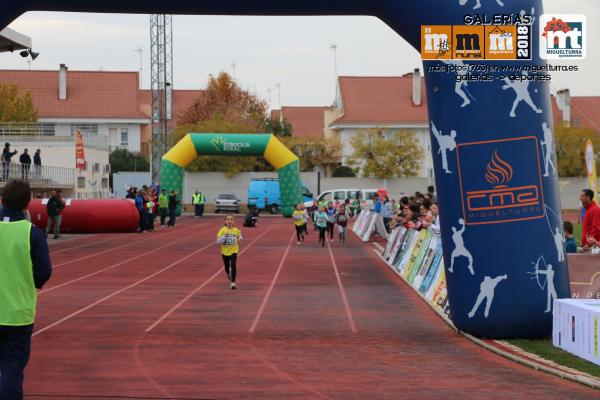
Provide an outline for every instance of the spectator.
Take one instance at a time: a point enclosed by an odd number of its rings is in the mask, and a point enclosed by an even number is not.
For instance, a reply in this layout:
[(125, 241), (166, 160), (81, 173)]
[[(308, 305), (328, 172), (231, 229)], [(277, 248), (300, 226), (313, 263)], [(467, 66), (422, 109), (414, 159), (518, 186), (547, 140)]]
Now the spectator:
[(436, 203), (437, 201), (437, 195), (436, 195), (434, 186), (430, 185), (429, 187), (428, 185), (427, 191), (430, 196), (431, 199), (433, 203)]
[(41, 150), (37, 149), (34, 155), (33, 161), (34, 163), (34, 179), (39, 180), (41, 179), (41, 169), (42, 165), (41, 156)]
[(10, 165), (12, 157), (17, 154), (16, 150), (12, 152), (10, 150), (10, 143), (6, 142), (3, 151), (2, 156), (1, 156), (3, 168), (3, 181), (8, 181), (10, 176)]
[(203, 213), (204, 205), (204, 195), (200, 192), (197, 189), (194, 194), (192, 196), (192, 202), (194, 206), (195, 215), (194, 218), (198, 218), (202, 217)]
[(382, 206), (381, 213), (386, 231), (389, 233), (390, 231), (390, 222), (392, 218), (393, 213), (392, 209), (391, 204), (388, 197), (386, 197)]
[(585, 208), (585, 214), (583, 222), (581, 242), (584, 249), (590, 248), (589, 239), (592, 238), (596, 241), (600, 241), (600, 209), (593, 200), (594, 196), (594, 192), (589, 189), (584, 189), (581, 193), (580, 198), (581, 202)]
[(573, 234), (573, 225), (572, 223), (568, 221), (564, 221), (563, 226), (564, 233), (565, 239), (565, 247), (566, 253), (576, 253), (577, 251), (577, 247), (575, 238)]
[(165, 222), (168, 210), (168, 198), (167, 193), (165, 189), (162, 189), (160, 194), (158, 198), (158, 212), (160, 216), (160, 222), (161, 228), (165, 228)]
[(19, 160), (21, 164), (21, 178), (28, 181), (29, 177), (30, 168), (32, 161), (30, 155), (28, 154), (28, 150), (29, 149), (25, 148), (23, 153), (20, 155)]
[(259, 211), (256, 207), (252, 207), (252, 209), (246, 214), (243, 225), (245, 227), (251, 227), (255, 228), (258, 220), (259, 215)]
[(170, 226), (174, 227), (175, 226), (176, 218), (176, 213), (179, 202), (177, 198), (177, 192), (174, 190), (172, 190), (170, 195), (168, 199), (169, 220), (167, 225)]
[(146, 210), (145, 205), (144, 194), (141, 190), (139, 191), (138, 191), (136, 195), (135, 200), (136, 209), (138, 210), (139, 218), (139, 228), (140, 228), (139, 232), (144, 232), (146, 228)]
[(373, 199), (374, 207), (374, 212), (380, 214), (382, 210), (382, 203), (378, 194), (375, 194)]
[(48, 218), (47, 223), (45, 230), (45, 234), (47, 238), (49, 232), (53, 224), (54, 232), (54, 239), (59, 239), (60, 235), (60, 227), (62, 220), (62, 213), (65, 207), (65, 204), (62, 198), (62, 193), (59, 189), (59, 191), (53, 191), (51, 197), (48, 201), (46, 208)]
[(403, 196), (400, 200), (400, 209), (403, 210), (408, 208), (410, 204), (410, 200), (407, 196)]
[(2, 207), (0, 214), (0, 241), (2, 245), (2, 255), (0, 259), (0, 399), (23, 399), (23, 390), (24, 370), (29, 360), (33, 327), (36, 311), (36, 289), (41, 289), (51, 276), (52, 270), (47, 243), (41, 230), (26, 221), (24, 212), (27, 208), (31, 198), (31, 190), (28, 182), (20, 180), (13, 180), (6, 185), (2, 194)]

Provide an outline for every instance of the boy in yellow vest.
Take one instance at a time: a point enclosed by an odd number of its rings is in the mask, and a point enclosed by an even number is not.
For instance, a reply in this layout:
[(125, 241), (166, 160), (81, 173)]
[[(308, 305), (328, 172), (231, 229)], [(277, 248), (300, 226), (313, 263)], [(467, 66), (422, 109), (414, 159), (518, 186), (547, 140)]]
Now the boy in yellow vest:
[(25, 219), (25, 213), (31, 198), (30, 184), (22, 180), (13, 180), (8, 183), (2, 192), (2, 209), (0, 213), (0, 281), (0, 400), (19, 400), (23, 398), (23, 390), (24, 370), (29, 360), (31, 339), (36, 310), (37, 295), (36, 288), (40, 289), (51, 276), (52, 270), (46, 238), (44, 233)]

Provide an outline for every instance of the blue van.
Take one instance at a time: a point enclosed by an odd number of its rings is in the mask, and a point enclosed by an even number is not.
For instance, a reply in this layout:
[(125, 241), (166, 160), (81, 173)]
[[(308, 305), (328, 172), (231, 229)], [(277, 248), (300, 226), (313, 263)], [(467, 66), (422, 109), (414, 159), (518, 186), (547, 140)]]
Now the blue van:
[[(256, 207), (260, 210), (266, 210), (273, 214), (278, 213), (281, 207), (281, 202), (280, 189), (278, 179), (260, 178), (255, 179), (251, 179), (248, 190), (248, 208)], [(303, 200), (307, 208), (311, 208), (313, 205), (313, 195), (302, 183), (302, 190)]]

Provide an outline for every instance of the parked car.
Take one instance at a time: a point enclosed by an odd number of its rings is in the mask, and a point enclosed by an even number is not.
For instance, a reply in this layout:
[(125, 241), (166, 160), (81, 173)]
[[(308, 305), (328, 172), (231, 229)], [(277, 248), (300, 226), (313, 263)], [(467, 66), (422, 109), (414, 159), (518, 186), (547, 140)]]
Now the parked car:
[[(273, 214), (278, 213), (281, 207), (281, 199), (279, 183), (278, 179), (251, 179), (248, 189), (248, 207), (255, 207), (260, 210), (266, 210)], [(307, 208), (312, 208), (313, 204), (313, 195), (303, 184), (302, 188), (303, 202)]]
[(240, 202), (234, 194), (220, 194), (215, 201), (215, 212), (218, 213), (221, 211), (227, 211), (236, 213), (240, 213)]

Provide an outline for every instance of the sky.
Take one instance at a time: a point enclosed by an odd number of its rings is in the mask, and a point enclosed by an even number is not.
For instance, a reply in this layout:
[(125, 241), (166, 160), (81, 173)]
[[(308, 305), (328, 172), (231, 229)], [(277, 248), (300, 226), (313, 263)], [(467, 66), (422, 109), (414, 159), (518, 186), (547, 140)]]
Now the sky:
[[(329, 105), (334, 101), (335, 89), (334, 51), (330, 49), (332, 43), (337, 46), (338, 75), (375, 76), (397, 76), (410, 72), (415, 68), (422, 68), (418, 52), (386, 25), (375, 17), (269, 17), (173, 16), (174, 89), (199, 89), (205, 86), (208, 76), (224, 70), (232, 74), (241, 86), (256, 93), (271, 104), (272, 108), (279, 108), (279, 91), (283, 106), (312, 106)], [(141, 70), (144, 89), (150, 86), (149, 15), (94, 14), (29, 12), (14, 21), (10, 27), (32, 38), (34, 50), (41, 55), (30, 64), (17, 53), (0, 53), (0, 69), (58, 69), (59, 64), (64, 63), (72, 70), (132, 71)], [(569, 87), (573, 96), (600, 96), (600, 38), (600, 4), (600, 0), (545, 0), (545, 12), (583, 14), (587, 16), (589, 45), (587, 58), (577, 63), (580, 72), (553, 73), (551, 91)]]

